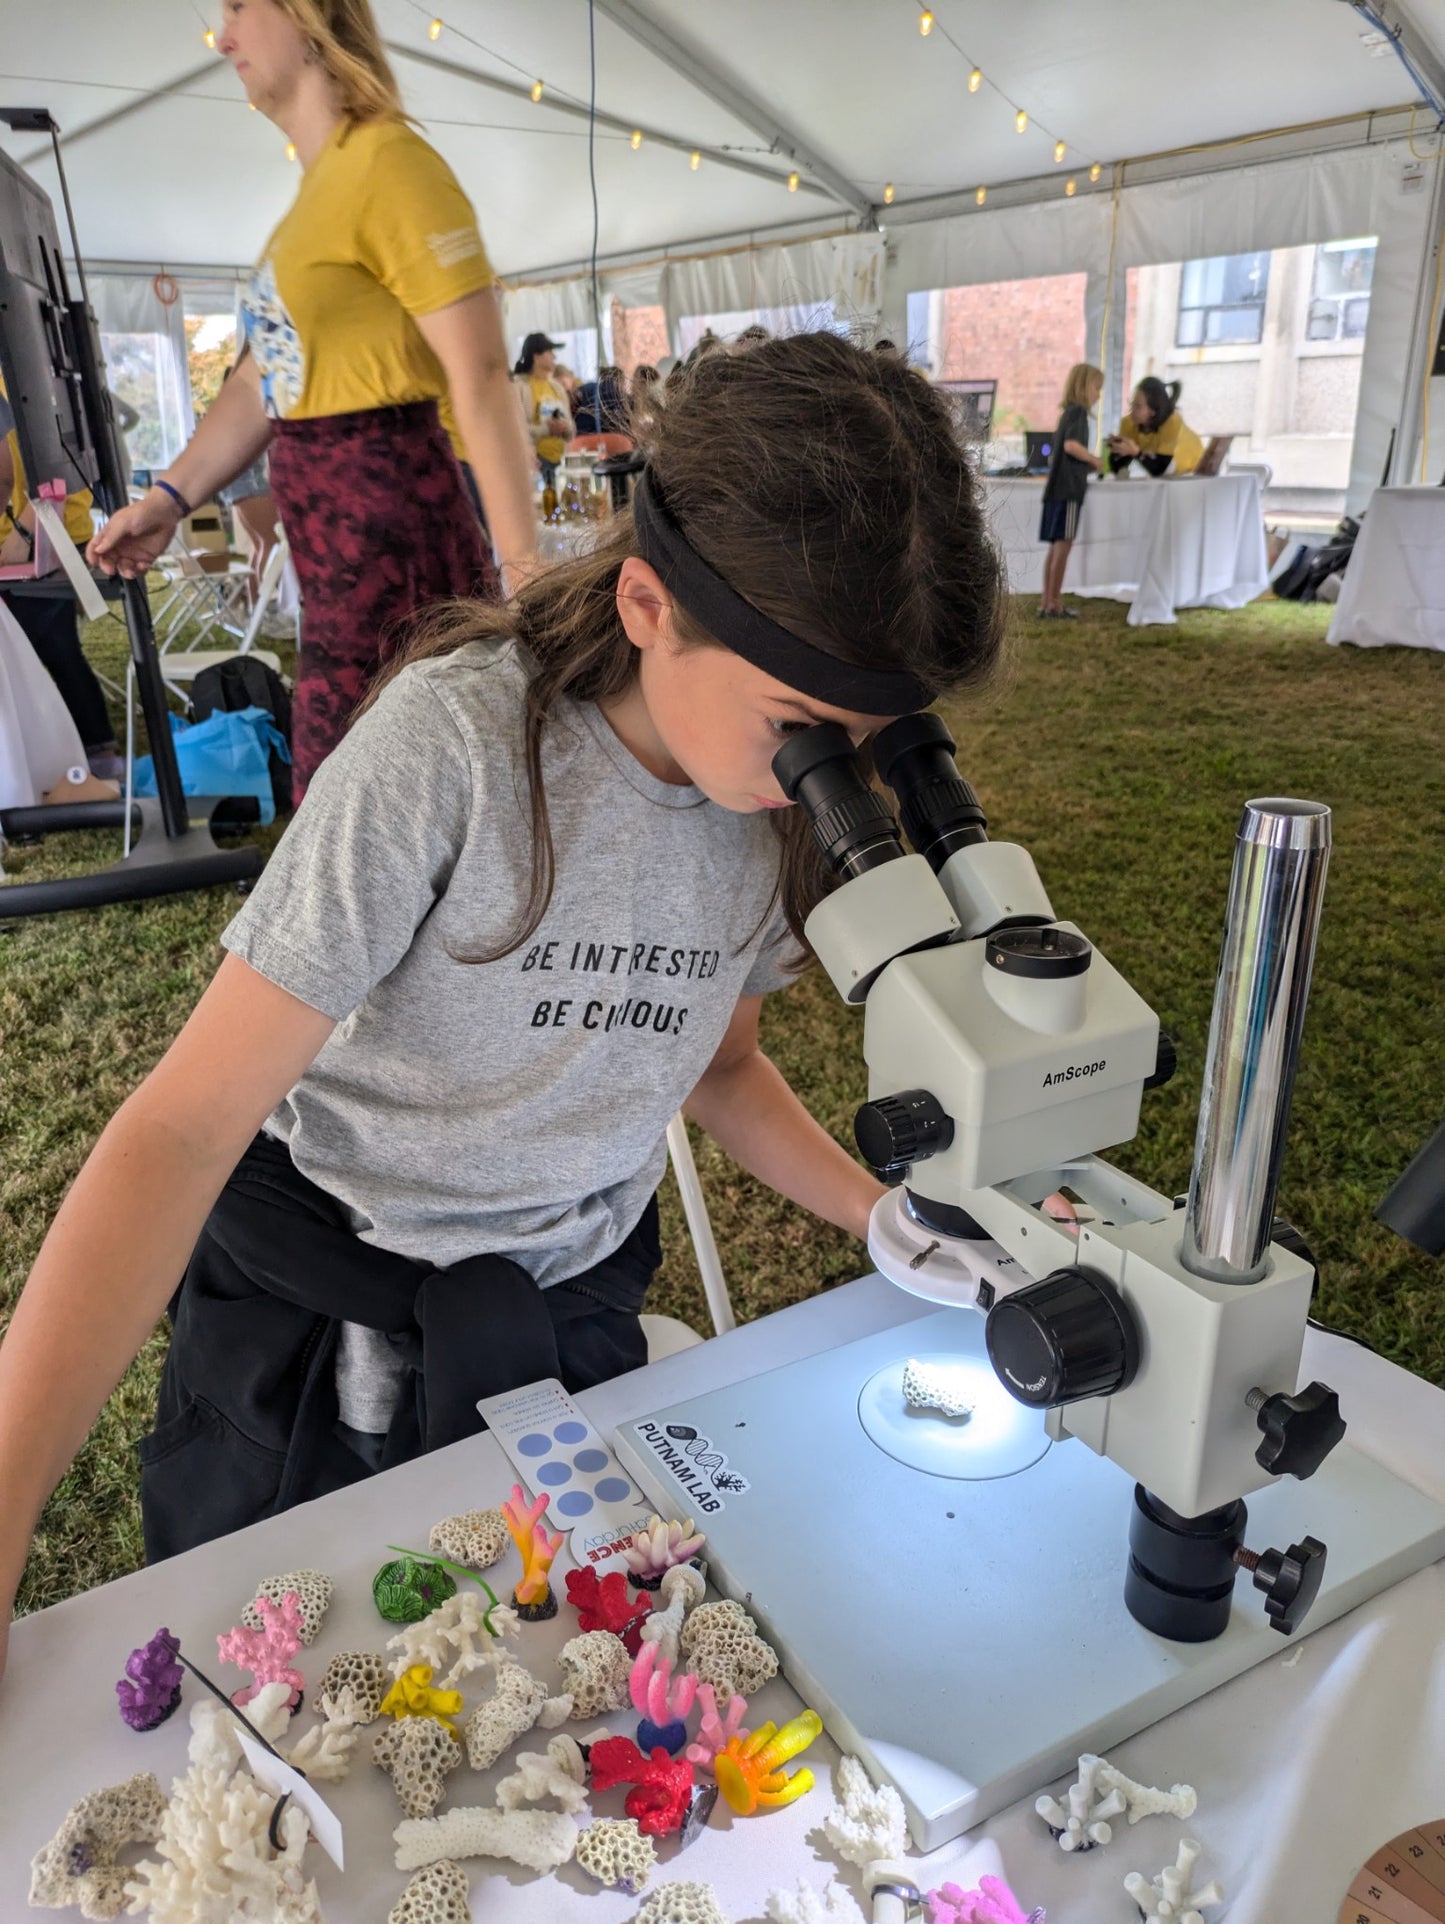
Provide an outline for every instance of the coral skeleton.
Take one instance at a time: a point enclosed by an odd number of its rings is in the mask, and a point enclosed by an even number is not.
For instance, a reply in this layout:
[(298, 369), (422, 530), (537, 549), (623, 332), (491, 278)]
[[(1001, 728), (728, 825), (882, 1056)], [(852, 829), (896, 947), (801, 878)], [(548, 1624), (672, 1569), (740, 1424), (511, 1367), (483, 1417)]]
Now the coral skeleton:
[(131, 1652), (125, 1664), (126, 1676), (115, 1685), (122, 1718), (130, 1728), (141, 1732), (156, 1728), (172, 1714), (180, 1703), (183, 1669), (175, 1656), (180, 1644), (163, 1626), (146, 1644)]
[(374, 1720), (392, 1679), (383, 1658), (374, 1652), (343, 1652), (332, 1658), (321, 1678), (318, 1688), (319, 1696), (339, 1702), (343, 1691), (351, 1692), (361, 1713), (357, 1721), (364, 1725)]
[(779, 1889), (770, 1893), (765, 1901), (764, 1914), (769, 1924), (862, 1924), (862, 1915), (855, 1901), (843, 1886), (833, 1881), (821, 1894), (800, 1880), (795, 1891)]
[(325, 1782), (341, 1781), (348, 1775), (358, 1739), (358, 1727), (366, 1720), (354, 1692), (343, 1688), (336, 1699), (323, 1694), (319, 1706), (323, 1720), (282, 1753), (288, 1763), (312, 1781)]
[(461, 1866), (453, 1860), (441, 1859), (422, 1869), (410, 1880), (388, 1915), (387, 1924), (471, 1924), (472, 1916), (469, 1900), (467, 1875)]
[(983, 1875), (977, 1889), (966, 1892), (951, 1882), (926, 1895), (930, 1924), (1034, 1924), (1034, 1920), (1042, 1921), (1042, 1914), (1036, 1911), (1027, 1915), (1010, 1889), (997, 1876)]
[(454, 1732), (455, 1728), (452, 1720), (464, 1708), (461, 1692), (432, 1688), (432, 1668), (428, 1663), (415, 1664), (397, 1676), (380, 1707), (381, 1714), (401, 1719), (412, 1717), (434, 1718)]
[(599, 1794), (624, 1783), (633, 1786), (623, 1804), (627, 1815), (637, 1820), (640, 1830), (651, 1836), (664, 1836), (681, 1830), (691, 1807), (694, 1787), (693, 1769), (689, 1762), (674, 1760), (660, 1747), (647, 1758), (629, 1738), (617, 1736), (592, 1745), (589, 1757), (592, 1789)]
[(445, 1795), (444, 1777), (461, 1762), (461, 1747), (452, 1729), (439, 1718), (407, 1715), (376, 1735), (372, 1745), (372, 1760), (390, 1776), (407, 1817), (429, 1818)]
[(445, 1518), (431, 1528), (427, 1546), (434, 1552), (473, 1570), (484, 1571), (499, 1561), (505, 1553), (510, 1535), (500, 1509), (470, 1511)]
[(660, 1582), (660, 1594), (664, 1607), (646, 1619), (640, 1633), (642, 1642), (656, 1644), (662, 1653), (676, 1663), (679, 1655), (681, 1632), (688, 1613), (702, 1602), (705, 1592), (705, 1582), (700, 1572), (690, 1564), (679, 1564), (665, 1573)]
[(1176, 1785), (1168, 1792), (1139, 1785), (1101, 1757), (1086, 1753), (1078, 1759), (1078, 1776), (1063, 1802), (1046, 1793), (1037, 1798), (1035, 1807), (1065, 1852), (1084, 1851), (1109, 1843), (1113, 1837), (1112, 1819), (1126, 1815), (1131, 1825), (1148, 1815), (1167, 1814), (1182, 1818), (1192, 1816), (1197, 1806), (1196, 1794), (1189, 1785)]
[(900, 1795), (890, 1786), (874, 1786), (860, 1760), (844, 1755), (834, 1773), (835, 1803), (823, 1820), (823, 1832), (838, 1855), (861, 1871), (876, 1860), (903, 1857), (908, 1847), (906, 1816)]
[(494, 1665), (495, 1689), (473, 1712), (463, 1730), (471, 1768), (483, 1771), (498, 1760), (515, 1741), (535, 1726), (548, 1697), (545, 1689), (522, 1664), (504, 1653)]
[(496, 1788), (496, 1803), (501, 1810), (512, 1810), (539, 1803), (550, 1796), (566, 1812), (573, 1815), (586, 1803), (588, 1778), (587, 1761), (579, 1744), (571, 1736), (559, 1735), (550, 1740), (544, 1753), (530, 1752), (517, 1753), (514, 1774), (500, 1781)]
[[(216, 1700), (207, 1696), (192, 1708), (190, 1719), (192, 1733), (188, 1746), (188, 1764), (231, 1772), (243, 1761), (240, 1738), (245, 1728), (237, 1716)], [(264, 1685), (244, 1711), (247, 1722), (264, 1740), (274, 1745), (290, 1725), (290, 1688), (283, 1680)]]
[(634, 1661), (629, 1676), (629, 1690), (633, 1706), (641, 1715), (637, 1733), (638, 1748), (648, 1753), (660, 1746), (673, 1756), (681, 1751), (687, 1740), (686, 1719), (692, 1707), (698, 1689), (697, 1678), (689, 1673), (673, 1681), (673, 1661), (662, 1654), (655, 1644), (643, 1644)]
[(644, 1592), (632, 1597), (628, 1596), (628, 1579), (622, 1572), (613, 1571), (601, 1578), (591, 1566), (568, 1571), (565, 1582), (568, 1600), (578, 1611), (580, 1629), (584, 1632), (605, 1630), (619, 1636), (630, 1656), (636, 1656), (654, 1607), (652, 1597)]
[(528, 1506), (522, 1486), (514, 1484), (509, 1500), (500, 1507), (506, 1527), (522, 1558), (524, 1575), (513, 1592), (513, 1601), (525, 1621), (541, 1621), (555, 1614), (556, 1602), (550, 1587), (549, 1572), (563, 1542), (562, 1535), (548, 1532), (541, 1520), (547, 1510), (548, 1498), (544, 1493)]
[(435, 1818), (402, 1821), (394, 1831), (396, 1867), (408, 1871), (443, 1859), (481, 1856), (504, 1858), (542, 1875), (556, 1869), (572, 1856), (579, 1833), (571, 1818), (562, 1812), (528, 1809), (504, 1811), (489, 1807), (456, 1807)]
[(638, 1910), (634, 1924), (729, 1924), (713, 1887), (704, 1883), (675, 1882), (659, 1886)]
[(121, 1915), (126, 1903), (126, 1883), (135, 1873), (130, 1866), (117, 1863), (118, 1854), (130, 1845), (152, 1845), (160, 1834), (167, 1802), (154, 1775), (148, 1772), (136, 1774), (124, 1782), (89, 1793), (68, 1812), (51, 1841), (32, 1859), (29, 1901), (32, 1907), (57, 1909), (78, 1905), (85, 1919), (112, 1919)]
[(157, 1856), (140, 1863), (126, 1888), (132, 1914), (148, 1912), (153, 1924), (279, 1924), (323, 1924), (318, 1895), (301, 1864), (310, 1829), (305, 1814), (292, 1803), (285, 1806), (275, 1824), (280, 1850), (272, 1849), (271, 1832), (278, 1799), (247, 1774), (194, 1764), (173, 1786), (156, 1843)]
[(299, 1705), (305, 1682), (303, 1675), (288, 1662), (301, 1647), (301, 1604), (296, 1592), (289, 1592), (278, 1605), (263, 1597), (257, 1597), (255, 1607), (263, 1626), (258, 1630), (240, 1626), (216, 1637), (220, 1659), (252, 1672), (253, 1685), (233, 1692), (232, 1702), (241, 1708), (249, 1704), (267, 1682), (286, 1681), (291, 1687), (293, 1708)]
[(622, 1820), (598, 1819), (581, 1833), (575, 1851), (575, 1861), (586, 1874), (605, 1886), (634, 1896), (644, 1889), (656, 1860), (656, 1849), (651, 1839), (643, 1835), (637, 1822), (630, 1818)]
[(751, 1696), (778, 1673), (777, 1653), (758, 1635), (756, 1623), (735, 1600), (700, 1605), (687, 1616), (679, 1639), (680, 1654), (700, 1682), (713, 1684), (719, 1706), (725, 1709), (733, 1693)]
[(705, 1536), (694, 1532), (692, 1520), (664, 1522), (658, 1515), (651, 1515), (644, 1530), (637, 1531), (622, 1552), (623, 1559), (634, 1580), (644, 1589), (656, 1589), (668, 1569), (690, 1563), (705, 1547)]
[(1196, 1889), (1193, 1884), (1194, 1869), (1201, 1852), (1201, 1844), (1189, 1838), (1180, 1841), (1175, 1864), (1162, 1869), (1158, 1878), (1151, 1883), (1138, 1873), (1131, 1873), (1124, 1879), (1124, 1888), (1136, 1904), (1145, 1920), (1170, 1920), (1170, 1924), (1206, 1924), (1201, 1912), (1224, 1903), (1224, 1893), (1214, 1880)]
[(748, 1736), (736, 1735), (714, 1759), (713, 1772), (724, 1799), (739, 1815), (750, 1815), (763, 1808), (781, 1807), (795, 1801), (813, 1787), (814, 1776), (807, 1766), (787, 1776), (781, 1766), (809, 1747), (823, 1729), (820, 1717), (808, 1708), (779, 1729), (769, 1721)]
[(476, 1590), (460, 1590), (429, 1615), (388, 1640), (387, 1649), (398, 1653), (393, 1665), (393, 1674), (398, 1677), (416, 1664), (429, 1664), (440, 1675), (441, 1686), (450, 1688), (474, 1670), (491, 1666), (503, 1636), (516, 1634), (518, 1619), (515, 1609), (492, 1601), (489, 1605)]
[(311, 1645), (320, 1629), (333, 1594), (332, 1580), (324, 1574), (313, 1570), (305, 1570), (265, 1579), (257, 1588), (253, 1601), (241, 1613), (241, 1624), (255, 1631), (265, 1627), (257, 1605), (262, 1597), (279, 1606), (287, 1594), (295, 1594), (300, 1602), (301, 1617), (299, 1626), (302, 1645)]
[(907, 1404), (913, 1408), (936, 1411), (950, 1418), (967, 1418), (973, 1414), (974, 1403), (959, 1393), (946, 1370), (938, 1369), (916, 1359), (908, 1359), (902, 1379), (902, 1393)]
[(1126, 1799), (1128, 1823), (1132, 1826), (1147, 1816), (1164, 1815), (1185, 1819), (1192, 1817), (1197, 1809), (1197, 1795), (1192, 1786), (1177, 1784), (1167, 1791), (1142, 1785), (1131, 1779), (1106, 1760), (1100, 1760), (1098, 1782), (1110, 1790), (1116, 1790)]
[(572, 1639), (563, 1646), (558, 1659), (564, 1693), (571, 1698), (571, 1715), (579, 1719), (590, 1718), (628, 1706), (630, 1662), (624, 1645), (614, 1634), (603, 1631), (591, 1631)]

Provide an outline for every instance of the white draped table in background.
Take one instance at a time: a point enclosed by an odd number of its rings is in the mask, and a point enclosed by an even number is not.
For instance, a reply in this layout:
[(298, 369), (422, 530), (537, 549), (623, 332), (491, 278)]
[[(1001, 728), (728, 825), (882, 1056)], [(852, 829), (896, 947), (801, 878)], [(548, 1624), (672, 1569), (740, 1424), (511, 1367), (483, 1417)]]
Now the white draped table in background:
[(1327, 640), (1364, 646), (1401, 645), (1445, 650), (1445, 488), (1435, 486), (1382, 487), (1374, 493), (1350, 559)]
[[(1205, 1846), (1200, 1873), (1224, 1884), (1229, 1924), (1330, 1924), (1363, 1861), (1401, 1831), (1445, 1816), (1445, 1564), (1436, 1564), (1172, 1716), (1113, 1750), (1121, 1769), (1149, 1784), (1193, 1783), (1200, 1807), (1188, 1824), (1160, 1817), (1120, 1831), (1110, 1848), (1065, 1857), (1025, 1799), (916, 1865), (924, 1886), (1000, 1873), (1056, 1924), (1119, 1924), (1132, 1911), (1121, 1881), (1133, 1869), (1154, 1877), (1187, 1831)], [(338, 1590), (318, 1640), (298, 1661), (310, 1681), (338, 1650), (381, 1648), (388, 1634), (370, 1599), (370, 1580), (393, 1544), (423, 1545), (430, 1524), (448, 1513), (497, 1504), (515, 1479), (495, 1440), (481, 1435), (16, 1623), (0, 1708), (0, 1918), (24, 1918), (29, 1861), (84, 1792), (153, 1769), (165, 1789), (184, 1766), (188, 1715), (200, 1688), (188, 1679), (183, 1712), (151, 1734), (124, 1728), (113, 1689), (127, 1653), (166, 1624), (203, 1666), (217, 1631), (231, 1627), (262, 1577), (305, 1567), (329, 1572)], [(874, 1276), (814, 1298), (593, 1390), (579, 1400), (603, 1435), (658, 1408), (932, 1312)], [(817, 1837), (838, 1752), (824, 1737), (806, 1755), (819, 1783), (800, 1803), (750, 1820), (720, 1807), (699, 1841), (683, 1855), (667, 1841), (654, 1880), (709, 1881), (734, 1924), (760, 1919), (768, 1891), (803, 1879), (819, 1891), (839, 1866)], [(1445, 1395), (1355, 1345), (1310, 1330), (1301, 1368), (1338, 1388), (1355, 1443), (1435, 1495), (1445, 1497)], [(325, 1787), (346, 1828), (346, 1874), (311, 1850), (328, 1924), (378, 1924), (405, 1882), (390, 1860), (399, 1807), (389, 1781), (363, 1756), (345, 1783)], [(573, 1863), (544, 1879), (485, 1860), (468, 1860), (473, 1918), (517, 1924), (625, 1924), (640, 1901), (592, 1885)], [(932, 1594), (925, 1543), (904, 1568), (884, 1520), (850, 1514), (842, 1491), (837, 1522), (859, 1554), (852, 1597), (828, 1605), (856, 1610), (859, 1661), (887, 1666), (895, 1589)], [(520, 1652), (546, 1681), (577, 1617), (565, 1603), (555, 1621), (525, 1630)], [(989, 1636), (963, 1599), (936, 1593), (934, 1643), (942, 1667), (956, 1638)], [(444, 1808), (489, 1801), (506, 1761), (481, 1778), (461, 1769), (448, 1779)], [(792, 1717), (799, 1700), (781, 1679), (756, 1695), (749, 1724)], [(618, 1795), (598, 1800), (599, 1813), (618, 1814)], [(1259, 1607), (1246, 1585), (1239, 1607)]]
[[(1167, 479), (1117, 478), (1090, 483), (1065, 581), (1065, 592), (1129, 602), (1129, 625), (1172, 624), (1179, 607), (1240, 608), (1264, 592), (1269, 581), (1258, 475), (1251, 472), (1212, 477)], [(1039, 539), (1043, 482), (1029, 479), (986, 479), (984, 483), (989, 521), (1005, 555), (1010, 588), (1017, 594), (1040, 592), (1045, 548)]]

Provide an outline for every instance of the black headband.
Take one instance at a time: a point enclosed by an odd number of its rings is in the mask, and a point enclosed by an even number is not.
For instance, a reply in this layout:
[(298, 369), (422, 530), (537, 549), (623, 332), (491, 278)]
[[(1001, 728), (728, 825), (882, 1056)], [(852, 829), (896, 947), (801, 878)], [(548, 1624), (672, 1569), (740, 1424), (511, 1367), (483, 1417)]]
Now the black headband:
[(837, 707), (868, 714), (902, 715), (917, 712), (932, 703), (935, 692), (908, 672), (854, 665), (813, 646), (772, 621), (711, 568), (690, 544), (664, 504), (655, 481), (646, 470), (637, 477), (632, 504), (639, 551), (683, 609), (733, 652), (794, 690)]

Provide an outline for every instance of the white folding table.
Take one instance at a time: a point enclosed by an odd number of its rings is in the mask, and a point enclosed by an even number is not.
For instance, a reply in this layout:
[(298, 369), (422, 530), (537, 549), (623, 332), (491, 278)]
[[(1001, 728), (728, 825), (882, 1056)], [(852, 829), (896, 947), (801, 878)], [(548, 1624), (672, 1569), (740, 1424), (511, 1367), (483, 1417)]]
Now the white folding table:
[(1409, 646), (1445, 650), (1445, 487), (1382, 487), (1373, 494), (1351, 557), (1327, 638), (1330, 643), (1352, 643), (1359, 646)]

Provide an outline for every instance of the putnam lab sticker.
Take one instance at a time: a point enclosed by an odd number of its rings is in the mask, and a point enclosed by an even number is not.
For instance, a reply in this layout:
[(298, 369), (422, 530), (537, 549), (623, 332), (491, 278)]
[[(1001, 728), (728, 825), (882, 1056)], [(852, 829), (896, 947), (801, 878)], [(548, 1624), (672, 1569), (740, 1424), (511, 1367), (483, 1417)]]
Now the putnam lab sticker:
[(703, 1515), (714, 1515), (725, 1508), (725, 1497), (744, 1495), (751, 1487), (748, 1479), (730, 1466), (728, 1456), (694, 1428), (683, 1424), (660, 1425), (648, 1420), (633, 1425), (635, 1435), (669, 1472)]

